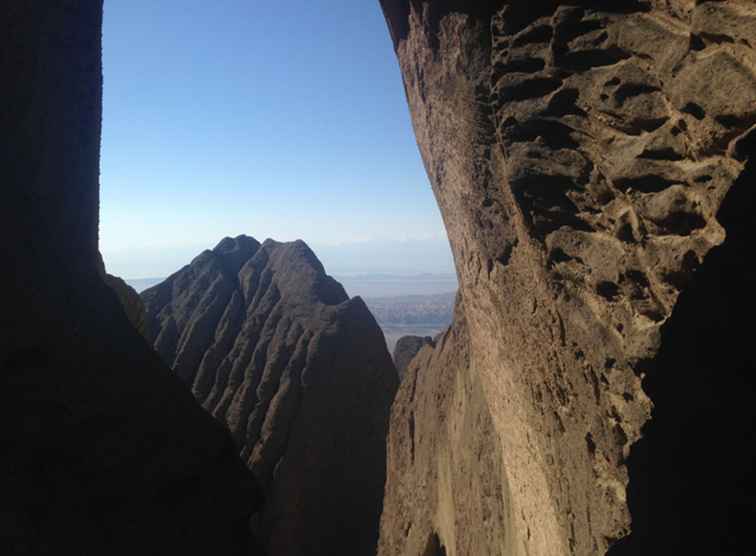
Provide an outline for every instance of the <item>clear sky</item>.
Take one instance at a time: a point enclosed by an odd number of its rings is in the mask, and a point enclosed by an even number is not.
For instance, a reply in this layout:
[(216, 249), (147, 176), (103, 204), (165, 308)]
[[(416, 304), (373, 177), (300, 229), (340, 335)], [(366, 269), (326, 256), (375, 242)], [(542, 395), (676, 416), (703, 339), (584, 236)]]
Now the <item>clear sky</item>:
[[(103, 33), (104, 102), (101, 171), (100, 243), (109, 271), (128, 278), (167, 275), (227, 235), (249, 234), (260, 240), (270, 237), (281, 240), (304, 239), (318, 252), (348, 242), (356, 260), (331, 269), (326, 256), (321, 256), (329, 272), (361, 271), (364, 258), (354, 244), (383, 245), (372, 253), (396, 249), (396, 256), (386, 256), (386, 271), (429, 272), (452, 271), (444, 229), (414, 139), (400, 75), (378, 0), (292, 0), (285, 2), (255, 2), (247, 0), (106, 0)], [(383, 268), (380, 260), (366, 261), (371, 272)], [(419, 251), (429, 254), (422, 259), (411, 255)]]

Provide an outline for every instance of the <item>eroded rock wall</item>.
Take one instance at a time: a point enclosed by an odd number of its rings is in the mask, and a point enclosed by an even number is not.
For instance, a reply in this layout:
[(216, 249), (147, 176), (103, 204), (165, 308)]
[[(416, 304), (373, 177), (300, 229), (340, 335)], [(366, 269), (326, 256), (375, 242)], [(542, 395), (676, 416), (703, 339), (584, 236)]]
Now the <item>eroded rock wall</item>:
[[(431, 422), (418, 422), (416, 411), (434, 400), (434, 388), (407, 395), (413, 381), (403, 381), (392, 415), (389, 474), (382, 524), (381, 554), (415, 554), (415, 541), (436, 535), (447, 554), (600, 554), (630, 531), (627, 459), (653, 409), (642, 382), (650, 372), (681, 372), (656, 367), (663, 329), (675, 326), (670, 318), (677, 299), (712, 248), (724, 242), (727, 233), (716, 217), (725, 196), (745, 167), (756, 118), (755, 53), (756, 6), (746, 1), (712, 2), (478, 2), (386, 0), (382, 3), (398, 56), (418, 144), (452, 243), (468, 336), (451, 340), (470, 355), (468, 365), (451, 365), (468, 380), (479, 381), (497, 442), (488, 448), (501, 456), (497, 486), (507, 504), (502, 527), (506, 541), (476, 546), (469, 538), (487, 539), (486, 513), (463, 528), (464, 506), (449, 505), (453, 519), (430, 514), (391, 481), (413, 481), (428, 492), (441, 488), (441, 478), (406, 458), (413, 434), (431, 435), (452, 451), (455, 437)], [(439, 369), (427, 362), (416, 375), (439, 373)], [(451, 479), (452, 491), (464, 491), (464, 479)]]
[(184, 268), (142, 294), (147, 313), (147, 336), (163, 359), (189, 385), (198, 401), (231, 431), (244, 461), (260, 480), (269, 500), (253, 524), (271, 555), (344, 554), (375, 554), (385, 477), (386, 438), (390, 406), (397, 387), (397, 374), (388, 354), (380, 328), (360, 298), (349, 299), (342, 285), (326, 274), (321, 263), (303, 241), (284, 243), (267, 240), (261, 245), (251, 237), (225, 238), (216, 248), (203, 252)]

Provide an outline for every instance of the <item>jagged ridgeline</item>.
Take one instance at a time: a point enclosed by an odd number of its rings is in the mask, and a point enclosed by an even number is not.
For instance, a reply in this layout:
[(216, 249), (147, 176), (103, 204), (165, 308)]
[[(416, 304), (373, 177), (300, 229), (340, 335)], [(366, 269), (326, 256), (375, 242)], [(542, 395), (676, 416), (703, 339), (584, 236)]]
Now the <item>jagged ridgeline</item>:
[(359, 296), (350, 300), (342, 285), (326, 274), (321, 263), (303, 241), (284, 243), (268, 240), (263, 243), (244, 235), (223, 240), (212, 250), (206, 250), (185, 267), (141, 295), (147, 313), (145, 334), (165, 362), (190, 386), (196, 399), (216, 418), (228, 425), (243, 459), (261, 481), (268, 495), (265, 510), (256, 522), (271, 554), (371, 554), (375, 551), (385, 478), (385, 442), (389, 412), (398, 381), (379, 326)]

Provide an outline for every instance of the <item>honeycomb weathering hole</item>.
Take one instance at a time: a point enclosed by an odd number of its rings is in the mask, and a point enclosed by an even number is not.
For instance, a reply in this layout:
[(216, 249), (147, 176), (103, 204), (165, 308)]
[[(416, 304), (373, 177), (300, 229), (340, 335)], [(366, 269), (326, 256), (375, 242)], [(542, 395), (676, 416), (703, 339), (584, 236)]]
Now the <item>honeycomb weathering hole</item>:
[[(750, 442), (756, 424), (755, 389), (752, 378), (755, 359), (749, 327), (742, 324), (752, 320), (755, 307), (751, 293), (756, 276), (749, 267), (752, 250), (752, 216), (756, 203), (754, 192), (756, 177), (755, 149), (752, 143), (746, 146), (751, 159), (726, 196), (716, 217), (728, 234), (723, 244), (711, 250), (681, 294), (672, 315), (662, 328), (661, 348), (652, 366), (645, 369), (644, 389), (655, 404), (653, 419), (644, 426), (643, 438), (633, 446), (628, 462), (629, 477), (628, 502), (632, 517), (632, 533), (608, 550), (611, 556), (664, 553), (670, 551), (693, 554), (744, 554), (752, 548), (743, 545), (751, 536), (754, 502), (750, 495), (756, 484), (756, 461)], [(727, 536), (695, 534), (697, 531), (727, 532)]]

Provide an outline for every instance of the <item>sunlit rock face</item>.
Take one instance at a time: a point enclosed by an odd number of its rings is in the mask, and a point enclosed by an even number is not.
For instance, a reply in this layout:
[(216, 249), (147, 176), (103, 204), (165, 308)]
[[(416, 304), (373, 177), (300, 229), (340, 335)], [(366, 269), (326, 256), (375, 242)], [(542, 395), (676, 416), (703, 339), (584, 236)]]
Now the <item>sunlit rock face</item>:
[[(388, 473), (379, 551), (383, 556), (421, 553), (534, 555), (624, 553), (657, 553), (661, 548), (716, 547), (719, 538), (737, 539), (738, 531), (717, 513), (738, 481), (749, 487), (749, 453), (733, 467), (727, 458), (706, 458), (708, 467), (690, 460), (720, 433), (738, 448), (753, 423), (753, 411), (736, 402), (753, 393), (743, 378), (754, 365), (734, 324), (739, 314), (749, 315), (751, 275), (744, 271), (747, 207), (753, 207), (749, 164), (756, 120), (756, 5), (745, 1), (709, 2), (690, 1), (548, 2), (382, 0), (382, 4), (399, 61), (417, 141), (450, 238), (461, 287), (456, 322), (434, 350), (425, 347), (410, 364), (391, 414)], [(720, 492), (704, 489), (711, 499), (695, 506), (693, 494), (708, 474), (729, 478)], [(705, 279), (709, 259), (718, 273), (722, 303), (709, 303), (716, 280)], [(720, 351), (719, 358), (691, 357), (690, 352), (706, 344)], [(479, 424), (480, 441), (465, 434), (470, 418)], [(747, 503), (732, 517), (753, 518)], [(692, 537), (684, 532), (692, 523), (703, 533)], [(682, 291), (686, 309), (674, 310)], [(726, 291), (729, 283), (741, 285), (740, 291)], [(710, 312), (694, 316), (696, 304)]]
[(5, 266), (0, 279), (4, 296), (0, 342), (0, 435), (3, 445), (0, 473), (0, 554), (222, 554), (251, 555), (248, 519), (262, 505), (261, 491), (238, 457), (230, 435), (198, 405), (189, 392), (133, 327), (115, 292), (105, 283), (98, 251), (98, 192), (101, 98), (101, 1), (37, 2), (4, 2), (0, 40), (4, 101), (0, 107), (4, 138), (1, 158)]
[(147, 311), (146, 336), (166, 363), (186, 382), (205, 409), (229, 427), (243, 459), (263, 485), (268, 502), (252, 524), (271, 555), (341, 554), (374, 555), (385, 480), (386, 439), (389, 411), (399, 381), (379, 327), (360, 297), (349, 299), (342, 285), (326, 274), (321, 263), (303, 241), (284, 243), (268, 240), (261, 244), (249, 236), (223, 239), (213, 250), (206, 250), (178, 272), (141, 294)]

